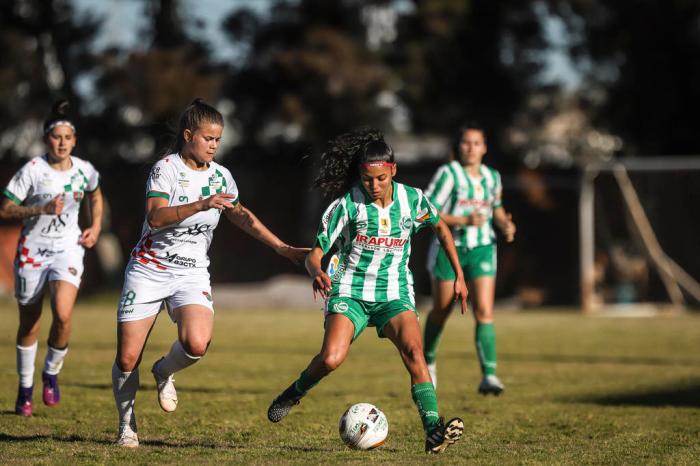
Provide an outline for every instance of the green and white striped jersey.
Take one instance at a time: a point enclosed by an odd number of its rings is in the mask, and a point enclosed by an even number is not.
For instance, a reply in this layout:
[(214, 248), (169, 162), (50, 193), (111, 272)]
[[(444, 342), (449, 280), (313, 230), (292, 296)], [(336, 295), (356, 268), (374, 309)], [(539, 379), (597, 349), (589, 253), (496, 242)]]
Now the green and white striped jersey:
[(502, 206), (501, 196), (502, 188), (500, 174), (494, 169), (482, 164), (479, 169), (480, 177), (472, 177), (457, 160), (441, 166), (433, 177), (425, 193), (432, 203), (443, 213), (456, 216), (467, 216), (476, 211), (488, 217), (488, 221), (481, 226), (459, 226), (451, 228), (456, 246), (466, 247), (470, 249), (495, 243), (495, 234), (492, 223), (494, 209)]
[(426, 226), (438, 224), (440, 215), (420, 189), (393, 182), (393, 199), (390, 205), (382, 207), (374, 203), (361, 186), (355, 186), (348, 193), (332, 202), (323, 215), (315, 244), (327, 253), (334, 244), (337, 248), (338, 263), (332, 272), (332, 288), (330, 296), (348, 297), (369, 302), (385, 302), (402, 298), (414, 304), (413, 277), (408, 265), (411, 248), (410, 243), (411, 235)]

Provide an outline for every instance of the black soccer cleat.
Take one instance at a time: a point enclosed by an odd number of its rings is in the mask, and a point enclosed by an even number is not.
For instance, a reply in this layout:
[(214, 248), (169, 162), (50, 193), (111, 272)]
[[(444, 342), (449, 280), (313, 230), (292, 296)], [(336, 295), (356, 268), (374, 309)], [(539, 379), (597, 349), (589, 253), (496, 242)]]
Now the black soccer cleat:
[(267, 415), (269, 420), (274, 423), (276, 423), (280, 421), (289, 414), (293, 406), (298, 405), (301, 399), (306, 393), (300, 394), (295, 387), (295, 383), (292, 383), (288, 388), (277, 397), (273, 401), (268, 409)]
[(446, 448), (459, 440), (463, 434), (464, 428), (463, 420), (459, 418), (454, 418), (445, 424), (443, 418), (441, 417), (438, 425), (430, 432), (426, 435), (425, 452), (429, 454), (437, 454), (443, 452)]

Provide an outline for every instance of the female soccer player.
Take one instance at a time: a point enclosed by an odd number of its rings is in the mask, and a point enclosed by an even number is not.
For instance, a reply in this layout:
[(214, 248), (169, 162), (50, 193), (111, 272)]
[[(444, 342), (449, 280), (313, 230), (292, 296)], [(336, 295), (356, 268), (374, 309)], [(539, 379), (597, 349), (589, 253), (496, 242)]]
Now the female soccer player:
[[(333, 141), (322, 156), (320, 173), (314, 184), (329, 197), (335, 198), (323, 215), (315, 246), (306, 258), (306, 267), (313, 280), (314, 297), (318, 294), (325, 298), (325, 335), (320, 353), (314, 357), (298, 379), (274, 400), (268, 410), (268, 419), (274, 423), (283, 419), (308, 391), (344, 361), (352, 343), (368, 325), (376, 327), (378, 336), (389, 338), (398, 349), (411, 378), (411, 392), (418, 409), (426, 435), (425, 451), (438, 454), (461, 437), (463, 430), (463, 420), (455, 418), (446, 423), (439, 417), (437, 398), (423, 357), (420, 330), (414, 302), (413, 279), (408, 267), (411, 235), (427, 226), (431, 226), (447, 251), (455, 269), (455, 278), (452, 283), (455, 298), (460, 300), (465, 312), (467, 291), (449, 229), (420, 190), (393, 181), (397, 170), (392, 149), (378, 131), (365, 129), (341, 135)], [(331, 278), (321, 267), (321, 259), (335, 245), (338, 252), (338, 265)]]
[(224, 126), (223, 118), (219, 111), (197, 98), (181, 115), (172, 151), (153, 166), (146, 186), (146, 214), (141, 238), (133, 250), (125, 272), (125, 280), (118, 308), (117, 347), (116, 361), (112, 369), (113, 390), (119, 417), (118, 444), (125, 447), (138, 447), (138, 440), (134, 404), (139, 382), (138, 368), (146, 342), (163, 302), (178, 329), (178, 337), (167, 354), (156, 362), (151, 369), (156, 382), (160, 407), (167, 412), (175, 411), (178, 403), (173, 374), (197, 362), (206, 352), (211, 339), (214, 315), (208, 267), (209, 263), (207, 252), (222, 211), (233, 224), (295, 263), (301, 263), (308, 249), (292, 248), (281, 241), (249, 210), (241, 205), (236, 184), (227, 169), (214, 161)]
[[(499, 227), (509, 242), (513, 241), (516, 230), (515, 225), (502, 206), (501, 195), (502, 188), (499, 172), (481, 163), (487, 151), (485, 131), (477, 124), (467, 124), (458, 131), (453, 150), (458, 158), (438, 168), (425, 194), (441, 212), (441, 216), (452, 229), (459, 257), (459, 261), (472, 291), (473, 310), (476, 322), (475, 341), (483, 377), (478, 389), (479, 393), (499, 395), (505, 388), (496, 375), (496, 342), (493, 313), (495, 288), (496, 256), (495, 236), (492, 223)], [(424, 340), (424, 352), (434, 385), (437, 381), (436, 370), (436, 352), (442, 330), (451, 311), (454, 294), (451, 284), (455, 277), (448, 256), (435, 240), (429, 253), (428, 266), (432, 276), (433, 308), (426, 320)]]
[[(72, 314), (82, 276), (84, 249), (94, 247), (100, 234), (102, 215), (102, 196), (99, 186), (99, 174), (90, 163), (71, 155), (76, 143), (76, 130), (73, 122), (67, 117), (68, 101), (58, 101), (44, 124), (44, 137), (49, 152), (27, 162), (12, 178), (4, 192), (5, 198), (0, 209), (0, 219), (21, 219), (23, 223), (14, 269), (15, 293), (19, 307), (19, 325), (16, 342), (17, 368), (20, 381), (14, 412), (23, 416), (31, 416), (33, 411), (32, 397), (34, 380), (34, 367), (38, 344), (37, 340), (45, 285), (48, 281), (51, 297), (52, 319), (42, 377), (43, 387), (43, 402), (48, 406), (56, 406), (60, 400), (58, 376), (68, 349)], [(79, 205), (87, 192), (92, 224), (82, 232), (78, 224)]]

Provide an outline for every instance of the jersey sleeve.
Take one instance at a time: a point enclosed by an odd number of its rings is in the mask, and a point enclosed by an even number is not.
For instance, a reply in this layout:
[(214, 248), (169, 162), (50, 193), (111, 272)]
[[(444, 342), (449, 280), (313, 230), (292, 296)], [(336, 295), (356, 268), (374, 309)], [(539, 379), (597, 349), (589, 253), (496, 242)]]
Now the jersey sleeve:
[(158, 161), (152, 168), (146, 184), (146, 193), (147, 198), (156, 197), (160, 197), (170, 201), (176, 186), (176, 179), (172, 162), (167, 162), (167, 158)]
[(346, 204), (346, 198), (340, 198), (331, 203), (324, 213), (318, 231), (316, 241), (316, 246), (320, 247), (324, 253), (327, 253), (349, 223), (349, 215)]
[(503, 206), (502, 201), (502, 186), (501, 177), (498, 172), (494, 170), (494, 182), (495, 180), (494, 187), (494, 198), (493, 209), (499, 208)]
[(19, 205), (32, 193), (32, 179), (30, 166), (32, 162), (28, 162), (13, 176), (3, 193), (8, 198)]
[(99, 187), (100, 177), (99, 172), (95, 168), (90, 162), (85, 162), (85, 166), (84, 168), (85, 172), (84, 174), (87, 180), (87, 186), (85, 190), (88, 192), (93, 192)]
[(224, 171), (224, 178), (226, 182), (226, 193), (234, 196), (234, 198), (230, 199), (231, 204), (235, 206), (240, 203), (238, 187), (236, 183), (229, 170)]
[(450, 196), (451, 193), (454, 186), (454, 179), (449, 167), (449, 164), (445, 164), (439, 168), (433, 177), (424, 194), (428, 199), (438, 210), (442, 210)]
[(436, 208), (421, 190), (417, 189), (416, 214), (414, 221), (414, 232), (420, 231), (422, 229), (427, 226), (431, 226), (435, 225), (439, 222), (440, 218), (438, 210)]

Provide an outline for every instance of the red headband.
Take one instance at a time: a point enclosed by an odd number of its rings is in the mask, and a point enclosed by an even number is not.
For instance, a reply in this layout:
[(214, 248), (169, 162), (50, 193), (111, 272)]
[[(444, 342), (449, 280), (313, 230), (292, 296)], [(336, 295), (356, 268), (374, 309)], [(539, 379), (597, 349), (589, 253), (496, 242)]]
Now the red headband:
[(381, 161), (374, 161), (372, 162), (366, 162), (359, 165), (363, 168), (380, 167), (392, 167), (396, 166), (396, 163), (387, 162)]

